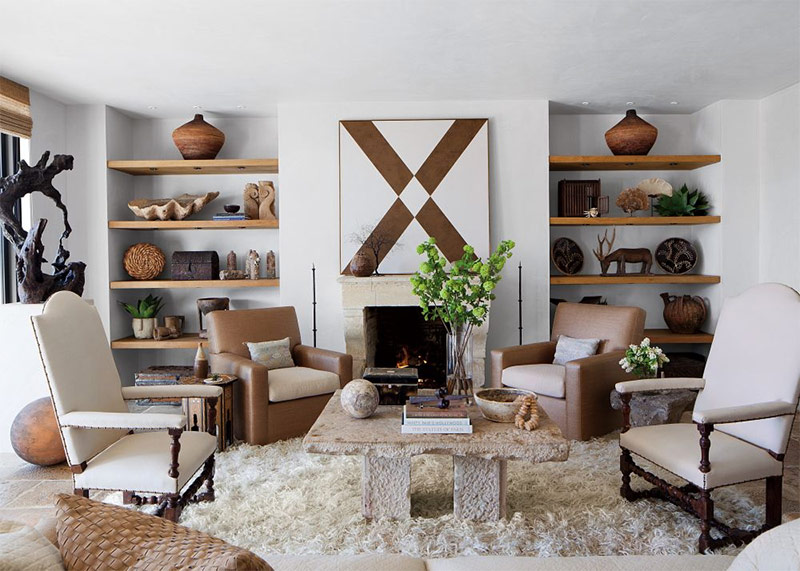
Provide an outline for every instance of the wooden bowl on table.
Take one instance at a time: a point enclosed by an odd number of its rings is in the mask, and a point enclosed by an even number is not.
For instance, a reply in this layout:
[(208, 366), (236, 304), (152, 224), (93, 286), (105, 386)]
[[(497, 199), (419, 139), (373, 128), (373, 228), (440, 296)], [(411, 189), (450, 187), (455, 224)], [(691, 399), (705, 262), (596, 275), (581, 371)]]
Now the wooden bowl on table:
[(495, 422), (506, 423), (513, 423), (516, 415), (522, 404), (522, 398), (529, 395), (536, 398), (535, 393), (526, 390), (513, 388), (491, 388), (478, 390), (474, 395), (475, 402), (485, 419)]

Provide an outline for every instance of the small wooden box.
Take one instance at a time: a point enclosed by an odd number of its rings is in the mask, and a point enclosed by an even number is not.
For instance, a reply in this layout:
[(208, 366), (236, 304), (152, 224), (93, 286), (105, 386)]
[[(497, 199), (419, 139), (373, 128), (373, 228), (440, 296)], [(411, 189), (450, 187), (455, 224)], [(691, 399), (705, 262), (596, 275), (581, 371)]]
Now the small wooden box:
[(173, 280), (211, 280), (218, 279), (219, 275), (219, 258), (217, 252), (213, 251), (178, 251), (173, 253), (172, 258), (171, 271)]
[(602, 208), (600, 201), (601, 184), (600, 179), (595, 180), (561, 180), (558, 184), (558, 217), (583, 217), (584, 213), (590, 206), (588, 198), (593, 197), (597, 199), (598, 203), (593, 205)]

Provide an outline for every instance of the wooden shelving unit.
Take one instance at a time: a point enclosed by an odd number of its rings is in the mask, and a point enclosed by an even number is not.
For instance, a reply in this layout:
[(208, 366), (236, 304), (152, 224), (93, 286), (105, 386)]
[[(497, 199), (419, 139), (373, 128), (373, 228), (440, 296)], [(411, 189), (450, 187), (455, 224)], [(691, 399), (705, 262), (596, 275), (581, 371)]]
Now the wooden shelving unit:
[(210, 174), (278, 174), (278, 159), (214, 159), (212, 160), (110, 160), (106, 162), (108, 168), (136, 176), (153, 175), (187, 175)]
[(622, 284), (715, 284), (720, 283), (720, 276), (712, 275), (681, 275), (659, 274), (644, 275), (636, 274), (628, 274), (624, 275), (551, 275), (550, 280), (551, 285), (599, 285)]
[(720, 155), (658, 155), (630, 156), (626, 155), (606, 156), (602, 155), (596, 156), (563, 156), (551, 155), (549, 161), (550, 171), (622, 171), (629, 170), (633, 171), (642, 170), (692, 170), (720, 162)]
[(693, 225), (716, 224), (721, 222), (721, 216), (694, 216), (672, 217), (650, 216), (643, 217), (629, 216), (624, 217), (599, 217), (595, 218), (577, 217), (550, 217), (550, 226), (612, 226), (619, 225), (642, 226), (683, 225)]
[(139, 281), (135, 280), (117, 281), (110, 282), (110, 289), (180, 289), (220, 288), (229, 289), (279, 287), (279, 279), (268, 279), (262, 278), (255, 280), (246, 279), (238, 280), (145, 280)]
[(140, 220), (127, 221), (123, 220), (112, 220), (108, 222), (108, 229), (145, 230), (189, 230), (212, 229), (275, 229), (279, 228), (279, 220), (246, 220), (242, 221), (226, 220), (222, 221), (208, 220), (198, 220), (162, 221), (158, 220), (154, 221)]
[(645, 329), (644, 335), (649, 338), (653, 344), (710, 344), (713, 340), (714, 335), (704, 332), (699, 332), (692, 334), (679, 334), (673, 333), (668, 329)]
[(198, 333), (184, 333), (180, 338), (157, 341), (153, 339), (137, 339), (132, 336), (114, 340), (111, 343), (111, 349), (196, 349), (199, 343), (206, 347), (209, 340), (200, 338)]

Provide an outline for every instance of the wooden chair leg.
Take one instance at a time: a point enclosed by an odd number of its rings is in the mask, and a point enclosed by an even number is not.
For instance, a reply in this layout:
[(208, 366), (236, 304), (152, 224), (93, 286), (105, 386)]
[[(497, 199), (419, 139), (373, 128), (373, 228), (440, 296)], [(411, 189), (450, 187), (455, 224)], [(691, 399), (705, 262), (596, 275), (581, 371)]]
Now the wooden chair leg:
[(622, 497), (629, 501), (634, 501), (635, 497), (632, 489), (630, 486), (632, 469), (631, 465), (632, 461), (631, 455), (629, 451), (623, 449), (620, 458), (620, 468), (622, 475), (622, 484), (620, 489), (620, 493)]
[(164, 512), (164, 518), (177, 524), (181, 512), (180, 495), (178, 494), (170, 494), (167, 498), (167, 504), (166, 508)]
[(711, 548), (712, 540), (710, 533), (712, 521), (714, 517), (714, 504), (712, 499), (710, 490), (701, 489), (698, 505), (698, 514), (700, 518), (701, 528), (701, 532), (698, 545), (700, 553), (704, 553)]
[(81, 488), (74, 488), (74, 495), (80, 496), (85, 498), (89, 498), (89, 489)]
[(215, 457), (212, 455), (207, 461), (207, 465), (211, 464), (210, 465), (210, 470), (209, 475), (206, 480), (206, 492), (205, 501), (214, 501), (215, 499), (214, 483), (215, 461)]
[(783, 476), (774, 476), (766, 479), (766, 520), (765, 524), (767, 530), (782, 524), (782, 494)]

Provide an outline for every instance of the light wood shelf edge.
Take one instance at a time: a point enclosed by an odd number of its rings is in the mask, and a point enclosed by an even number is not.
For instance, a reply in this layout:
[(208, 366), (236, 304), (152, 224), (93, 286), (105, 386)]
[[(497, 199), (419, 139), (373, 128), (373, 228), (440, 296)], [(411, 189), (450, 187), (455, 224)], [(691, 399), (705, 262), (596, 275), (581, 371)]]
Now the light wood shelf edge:
[(206, 347), (209, 340), (200, 338), (198, 333), (184, 333), (181, 337), (173, 339), (163, 340), (157, 341), (153, 339), (137, 339), (132, 336), (113, 340), (111, 343), (111, 349), (196, 349), (199, 343)]
[(126, 221), (124, 220), (110, 220), (108, 223), (108, 229), (149, 230), (177, 230), (222, 229), (275, 229), (279, 228), (279, 220), (245, 220), (241, 221), (227, 220), (220, 221), (210, 220), (151, 221), (143, 220)]
[(721, 222), (721, 216), (700, 216), (666, 217), (655, 216), (639, 217), (634, 216), (632, 217), (600, 217), (596, 218), (574, 217), (550, 217), (550, 226), (605, 226), (620, 225), (643, 226), (678, 225), (692, 225), (717, 224)]
[(713, 342), (714, 335), (703, 331), (692, 334), (677, 334), (672, 332), (668, 329), (644, 329), (644, 335), (649, 338), (653, 344), (691, 344), (695, 343), (700, 344), (709, 344)]
[(208, 288), (231, 289), (272, 287), (279, 287), (279, 279), (268, 279), (263, 278), (255, 280), (244, 279), (240, 280), (158, 280), (138, 281), (134, 280), (116, 281), (109, 282), (111, 290), (130, 289), (193, 289)]
[(720, 162), (721, 155), (565, 155), (551, 155), (549, 159), (550, 171), (591, 171), (614, 170), (692, 170)]
[(224, 174), (278, 174), (278, 159), (271, 158), (269, 159), (224, 159), (202, 160), (111, 160), (107, 161), (107, 168), (136, 176), (179, 175)]
[(720, 276), (712, 275), (672, 275), (666, 274), (648, 275), (629, 274), (621, 276), (613, 275), (604, 276), (598, 275), (551, 275), (550, 280), (551, 285), (600, 285), (623, 284), (715, 284), (720, 283)]

